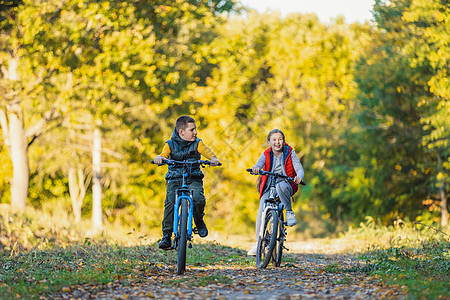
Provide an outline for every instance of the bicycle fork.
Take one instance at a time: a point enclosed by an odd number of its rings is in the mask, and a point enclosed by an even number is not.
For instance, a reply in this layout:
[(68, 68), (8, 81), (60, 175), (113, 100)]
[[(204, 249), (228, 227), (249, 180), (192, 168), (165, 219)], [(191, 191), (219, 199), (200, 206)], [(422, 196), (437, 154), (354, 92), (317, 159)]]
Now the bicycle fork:
[[(189, 241), (192, 239), (192, 230), (193, 226), (192, 222), (193, 218), (193, 191), (191, 190), (184, 190), (180, 189), (176, 191), (177, 195), (174, 208), (174, 215), (173, 232), (175, 237), (175, 241), (178, 241), (178, 227), (180, 216), (180, 205), (182, 200), (186, 200), (188, 203), (188, 212), (187, 237)], [(184, 193), (189, 192), (189, 196), (188, 196)]]
[[(280, 233), (278, 236), (277, 241), (282, 244), (282, 248), (287, 251), (289, 251), (289, 249), (285, 247), (284, 242), (286, 239), (287, 232), (285, 227), (287, 223), (286, 222), (284, 219), (282, 223), (281, 220), (279, 220), (281, 225), (280, 228)], [(278, 206), (278, 212), (281, 217), (283, 215), (284, 205), (281, 203), (279, 203)]]
[(273, 207), (269, 205), (267, 205), (263, 211), (262, 213), (261, 220), (260, 228), (259, 233), (259, 237), (261, 237), (261, 239), (264, 235), (264, 228), (266, 216), (269, 210), (273, 209)]

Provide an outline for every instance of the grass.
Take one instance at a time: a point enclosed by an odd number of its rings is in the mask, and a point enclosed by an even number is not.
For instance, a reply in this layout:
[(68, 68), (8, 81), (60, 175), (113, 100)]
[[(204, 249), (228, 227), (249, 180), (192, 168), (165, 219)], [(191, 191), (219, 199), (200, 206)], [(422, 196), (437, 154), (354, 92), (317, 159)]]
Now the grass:
[[(152, 275), (168, 272), (167, 266), (171, 265), (172, 272), (178, 258), (176, 251), (162, 251), (157, 248), (156, 242), (160, 234), (146, 236), (133, 230), (121, 228), (107, 228), (99, 234), (89, 232), (84, 224), (74, 225), (66, 220), (70, 219), (66, 214), (56, 218), (28, 208), (25, 214), (12, 211), (9, 206), (0, 205), (0, 272), (0, 299), (23, 298), (37, 298), (50, 295), (65, 288), (84, 284), (101, 285), (119, 282), (123, 285), (142, 280)], [(224, 246), (214, 242), (193, 244), (187, 257), (187, 265), (200, 267), (218, 264), (225, 265), (254, 265), (254, 259), (246, 257), (246, 251), (233, 247)], [(203, 286), (212, 283), (228, 283), (228, 278), (219, 276), (201, 276), (188, 283), (196, 286)], [(167, 284), (171, 284), (168, 279)]]
[[(244, 266), (254, 264), (254, 258), (246, 256), (246, 251), (238, 248), (234, 248), (222, 245), (216, 242), (212, 243), (200, 244), (193, 244), (192, 249), (188, 249), (190, 254), (187, 258), (187, 263), (190, 264), (199, 266), (206, 265), (222, 264), (237, 265), (242, 265)], [(176, 257), (175, 260), (176, 263)]]
[(416, 299), (423, 298), (436, 299), (444, 295), (450, 296), (449, 292), (450, 288), (450, 242), (443, 240), (428, 240), (422, 242), (419, 247), (398, 246), (394, 246), (384, 249), (373, 249), (364, 254), (362, 258), (366, 260), (367, 264), (360, 269), (368, 274), (381, 278), (384, 283), (389, 284), (401, 285), (407, 287), (410, 297)]
[[(176, 251), (161, 251), (157, 249), (156, 236), (146, 236), (131, 230), (107, 228), (101, 235), (90, 235), (78, 227), (74, 228), (64, 216), (64, 222), (56, 222), (34, 211), (23, 216), (4, 209), (0, 211), (0, 298), (38, 298), (42, 296), (50, 296), (58, 291), (69, 289), (74, 286), (87, 284), (99, 286), (119, 282), (122, 286), (154, 277), (168, 286), (184, 285), (201, 286), (212, 284), (226, 284), (231, 281), (228, 277), (221, 275), (207, 275), (170, 279), (176, 265), (177, 255)], [(344, 275), (349, 272), (358, 272), (367, 274), (380, 283), (400, 285), (408, 288), (408, 294), (411, 299), (421, 299), (450, 298), (450, 242), (448, 234), (437, 229), (419, 224), (398, 222), (392, 226), (378, 226), (371, 218), (357, 229), (351, 229), (336, 240), (328, 242), (334, 245), (345, 245), (345, 251), (355, 253), (365, 262), (350, 270), (336, 262), (325, 266), (324, 271)], [(217, 266), (255, 266), (255, 258), (246, 256), (246, 251), (234, 246), (225, 246), (215, 242), (207, 242), (196, 240), (190, 249), (186, 265), (207, 268)], [(285, 255), (282, 260), (285, 266), (295, 264), (295, 256)], [(351, 279), (343, 275), (336, 284), (351, 284)], [(323, 258), (325, 254), (315, 253), (312, 257)], [(114, 236), (107, 234), (113, 232)]]
[[(350, 231), (341, 238), (346, 239), (365, 240), (367, 247), (359, 256), (367, 263), (356, 269), (345, 270), (351, 272), (363, 272), (375, 277), (385, 284), (391, 284), (403, 286), (408, 289), (408, 294), (411, 299), (436, 299), (441, 298), (450, 299), (450, 236), (445, 232), (433, 227), (419, 223), (407, 223), (400, 221), (389, 227), (375, 225), (370, 218), (368, 223), (364, 224), (359, 229)], [(329, 266), (330, 270), (337, 266)]]
[[(11, 256), (6, 252), (0, 253), (0, 294), (6, 298), (23, 297), (29, 297), (33, 296), (37, 299), (41, 295), (50, 295), (64, 288), (76, 285), (89, 284), (97, 285), (106, 284), (119, 280), (124, 284), (134, 281), (144, 280), (149, 276), (161, 273), (169, 265), (176, 265), (176, 251), (162, 251), (158, 249), (156, 243), (149, 246), (140, 246), (130, 247), (99, 244), (89, 242), (65, 248), (55, 248), (48, 250), (32, 251), (24, 252)], [(187, 259), (187, 264), (196, 266), (209, 265), (217, 263), (224, 264), (233, 264), (238, 260), (237, 256), (242, 255), (243, 251), (235, 248), (211, 244), (199, 244), (190, 249)], [(202, 286), (214, 283), (228, 283), (230, 279), (225, 276), (203, 276), (192, 279), (188, 278), (190, 284), (196, 286)], [(168, 285), (178, 284), (177, 279), (164, 283)], [(218, 262), (214, 257), (222, 257), (223, 261)], [(245, 264), (246, 259), (241, 259), (238, 264)]]

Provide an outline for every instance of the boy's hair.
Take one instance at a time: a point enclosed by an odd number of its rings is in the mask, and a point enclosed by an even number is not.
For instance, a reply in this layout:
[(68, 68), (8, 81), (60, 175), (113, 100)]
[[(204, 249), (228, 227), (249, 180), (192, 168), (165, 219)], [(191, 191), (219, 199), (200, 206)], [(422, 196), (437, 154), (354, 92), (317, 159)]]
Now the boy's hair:
[(191, 117), (186, 115), (178, 118), (176, 122), (176, 127), (177, 131), (181, 129), (185, 130), (187, 127), (188, 123), (195, 123), (195, 120)]
[(269, 141), (271, 136), (276, 133), (280, 133), (282, 135), (283, 139), (284, 142), (285, 140), (285, 136), (283, 132), (281, 130), (277, 129), (274, 129), (270, 131), (267, 138), (267, 141)]

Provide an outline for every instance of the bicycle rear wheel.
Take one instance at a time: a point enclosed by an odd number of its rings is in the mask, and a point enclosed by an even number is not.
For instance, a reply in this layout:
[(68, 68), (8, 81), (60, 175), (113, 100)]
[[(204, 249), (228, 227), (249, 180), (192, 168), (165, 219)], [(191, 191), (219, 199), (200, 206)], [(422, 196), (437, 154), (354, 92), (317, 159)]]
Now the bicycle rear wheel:
[(181, 199), (181, 211), (179, 220), (178, 233), (178, 238), (179, 236), (177, 251), (178, 249), (177, 266), (177, 274), (182, 275), (186, 268), (186, 257), (187, 235), (187, 230), (188, 208), (188, 204), (186, 199)]
[(282, 257), (282, 253), (284, 248), (284, 244), (286, 233), (286, 231), (284, 225), (284, 220), (283, 215), (281, 212), (280, 216), (278, 232), (278, 239), (277, 237), (278, 243), (276, 259), (276, 263), (273, 264), (277, 266), (279, 267), (281, 265)]
[(263, 230), (262, 235), (258, 238), (258, 242), (256, 258), (256, 264), (258, 268), (265, 268), (269, 263), (273, 255), (273, 251), (275, 247), (276, 243), (278, 223), (278, 213), (274, 210), (269, 210), (265, 217)]

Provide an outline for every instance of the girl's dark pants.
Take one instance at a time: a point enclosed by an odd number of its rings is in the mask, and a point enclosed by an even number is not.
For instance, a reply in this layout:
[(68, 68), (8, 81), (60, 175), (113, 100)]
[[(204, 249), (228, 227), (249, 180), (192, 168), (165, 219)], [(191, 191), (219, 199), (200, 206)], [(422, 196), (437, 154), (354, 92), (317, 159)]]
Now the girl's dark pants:
[[(174, 212), (174, 208), (176, 193), (176, 189), (182, 188), (181, 187), (182, 180), (168, 180), (167, 183), (166, 195), (164, 207), (164, 218), (162, 224), (162, 230), (164, 234), (168, 234), (170, 235), (173, 231)], [(204, 194), (203, 184), (203, 180), (192, 180), (188, 179), (187, 184), (189, 189), (193, 190), (193, 194), (194, 206), (193, 214), (194, 220), (196, 224), (203, 218), (206, 201)]]

